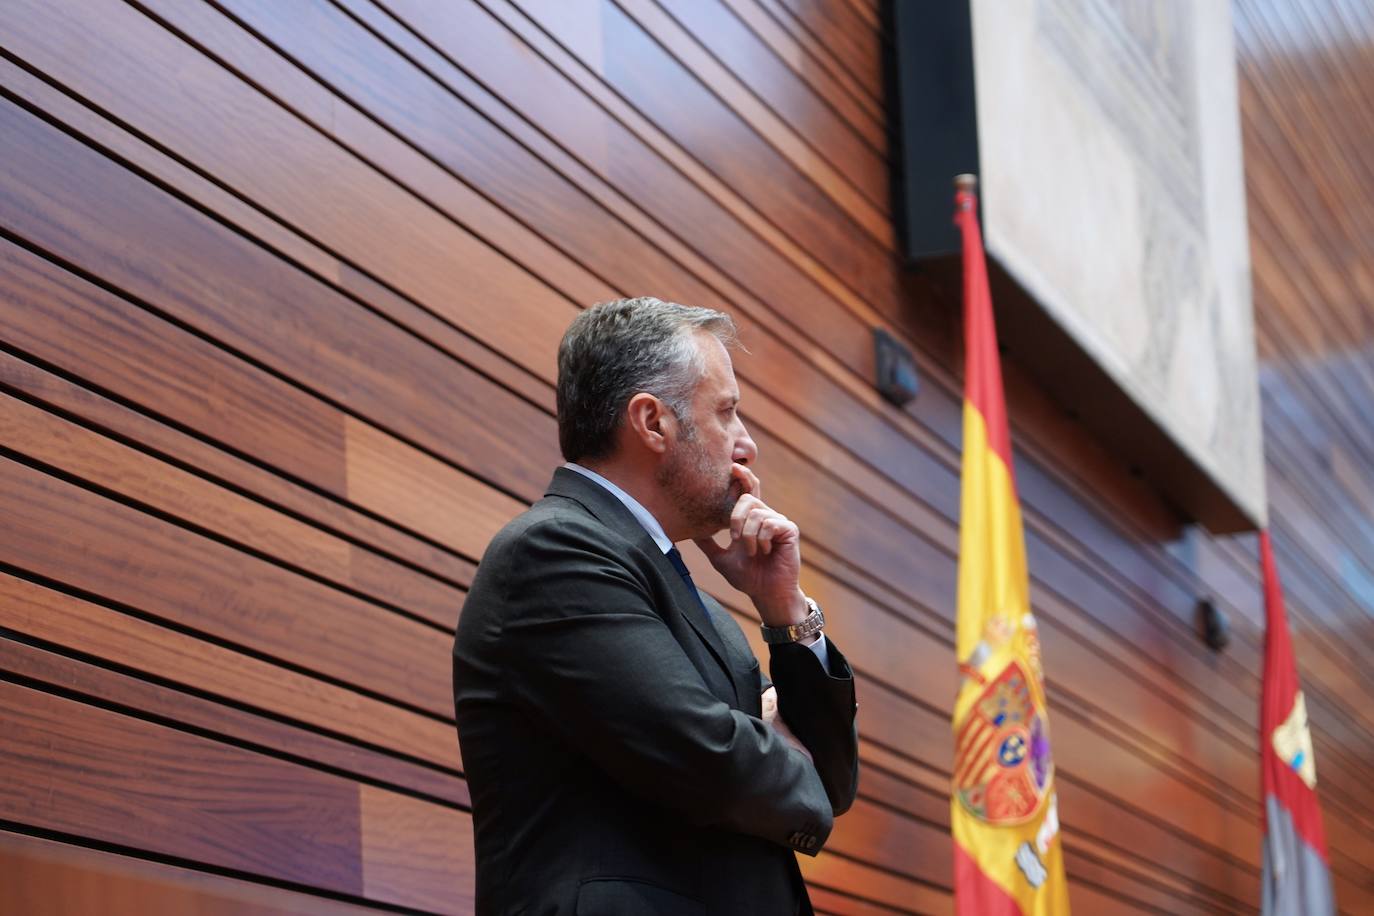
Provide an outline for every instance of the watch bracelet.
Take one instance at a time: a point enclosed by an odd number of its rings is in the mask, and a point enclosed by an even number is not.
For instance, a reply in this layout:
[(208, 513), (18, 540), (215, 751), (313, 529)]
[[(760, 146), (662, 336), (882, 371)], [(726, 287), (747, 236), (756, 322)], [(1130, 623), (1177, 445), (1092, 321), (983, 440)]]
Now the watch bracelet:
[(779, 627), (772, 627), (765, 624), (761, 625), (762, 635), (766, 644), (775, 645), (798, 642), (823, 630), (825, 623), (823, 614), (814, 600), (808, 597), (804, 598), (811, 612), (800, 623)]

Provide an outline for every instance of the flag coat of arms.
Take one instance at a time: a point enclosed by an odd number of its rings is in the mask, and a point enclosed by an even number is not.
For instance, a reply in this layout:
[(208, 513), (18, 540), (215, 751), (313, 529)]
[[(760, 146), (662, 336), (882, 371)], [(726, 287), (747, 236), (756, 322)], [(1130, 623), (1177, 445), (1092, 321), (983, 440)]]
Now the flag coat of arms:
[(957, 630), (957, 657), (961, 679), (952, 717), (955, 747), (950, 820), (954, 846), (956, 912), (964, 916), (1045, 916), (1070, 912), (1063, 867), (1041, 655), (1035, 620), (1031, 613), (1021, 516), (1015, 487), (1010, 442), (986, 267), (971, 180), (961, 181), (954, 218), (963, 236), (965, 345), (966, 349)]
[(1335, 912), (1324, 829), (1315, 789), (1316, 771), (1304, 697), (1299, 684), (1279, 581), (1268, 531), (1261, 531), (1260, 541), (1266, 617), (1265, 651), (1260, 734), (1264, 832), (1262, 910), (1265, 916), (1321, 916)]

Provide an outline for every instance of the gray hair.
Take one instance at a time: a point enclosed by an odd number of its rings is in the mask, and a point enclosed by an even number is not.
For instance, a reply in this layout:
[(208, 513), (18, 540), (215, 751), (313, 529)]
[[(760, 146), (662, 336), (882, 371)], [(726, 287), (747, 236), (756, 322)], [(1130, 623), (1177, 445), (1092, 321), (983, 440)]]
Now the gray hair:
[(556, 398), (560, 448), (566, 461), (604, 458), (615, 449), (615, 435), (629, 400), (642, 391), (662, 399), (680, 420), (689, 419), (692, 396), (705, 371), (704, 360), (693, 338), (696, 331), (708, 331), (729, 348), (737, 343), (735, 324), (729, 315), (711, 309), (681, 305), (646, 296), (599, 303), (573, 319), (559, 346)]

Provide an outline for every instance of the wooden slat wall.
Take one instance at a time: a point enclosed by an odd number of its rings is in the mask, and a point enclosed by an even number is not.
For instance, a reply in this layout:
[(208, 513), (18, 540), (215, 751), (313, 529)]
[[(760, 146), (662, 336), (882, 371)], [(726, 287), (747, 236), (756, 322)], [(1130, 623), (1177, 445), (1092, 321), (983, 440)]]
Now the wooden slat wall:
[[(892, 237), (877, 0), (216, 0), (9, 0), (0, 9), (0, 603), (0, 910), (82, 912), (99, 899), (116, 912), (352, 911), (358, 907), (470, 913), (472, 878), (468, 797), (452, 727), (447, 653), (466, 587), (489, 535), (539, 493), (557, 459), (552, 389), (556, 340), (579, 307), (620, 294), (648, 293), (732, 311), (752, 352), (736, 362), (770, 497), (804, 526), (806, 588), (824, 604), (861, 680), (862, 796), (820, 857), (802, 862), (818, 909), (830, 913), (949, 912), (948, 794), (960, 400), (954, 304), (899, 266)], [(1254, 912), (1260, 896), (1256, 720), (1263, 636), (1253, 540), (1182, 533), (1168, 509), (1009, 366), (1008, 382), (1033, 584), (1049, 672), (1067, 858), (1077, 912)], [(1368, 665), (1374, 604), (1374, 439), (1370, 435), (1371, 161), (1374, 29), (1348, 3), (1245, 1), (1237, 9), (1273, 525), (1310, 706), (1338, 900), (1349, 913), (1374, 909), (1374, 678)], [(893, 331), (917, 349), (926, 384), (905, 412), (882, 403), (868, 384), (872, 327)], [(1235, 624), (1232, 647), (1213, 656), (1194, 635), (1194, 600), (1210, 593)], [(700, 562), (695, 571), (747, 625), (751, 615)]]

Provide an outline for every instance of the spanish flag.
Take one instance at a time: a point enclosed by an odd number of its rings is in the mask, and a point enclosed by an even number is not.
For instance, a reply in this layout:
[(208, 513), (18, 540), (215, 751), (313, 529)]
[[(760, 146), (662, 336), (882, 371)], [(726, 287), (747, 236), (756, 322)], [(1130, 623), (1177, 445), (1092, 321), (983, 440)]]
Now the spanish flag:
[(1027, 569), (992, 308), (972, 176), (959, 176), (955, 220), (963, 239), (965, 345), (966, 349), (957, 633), (957, 657), (961, 681), (952, 716), (955, 748), (951, 806), (956, 912), (962, 916), (1001, 916), (1005, 914), (1068, 914), (1069, 908), (1062, 858), (1040, 646), (1029, 602)]

